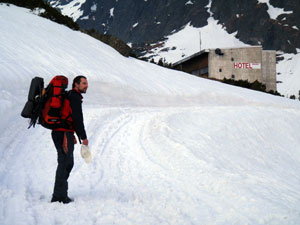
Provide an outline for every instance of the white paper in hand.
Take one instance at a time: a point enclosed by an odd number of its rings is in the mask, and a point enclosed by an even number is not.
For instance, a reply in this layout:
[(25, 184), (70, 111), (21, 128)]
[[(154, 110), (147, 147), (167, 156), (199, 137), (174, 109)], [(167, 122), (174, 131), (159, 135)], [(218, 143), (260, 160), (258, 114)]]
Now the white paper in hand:
[(91, 163), (92, 161), (92, 157), (91, 152), (89, 148), (89, 146), (85, 145), (82, 144), (81, 147), (81, 155), (83, 159), (84, 159), (86, 163)]

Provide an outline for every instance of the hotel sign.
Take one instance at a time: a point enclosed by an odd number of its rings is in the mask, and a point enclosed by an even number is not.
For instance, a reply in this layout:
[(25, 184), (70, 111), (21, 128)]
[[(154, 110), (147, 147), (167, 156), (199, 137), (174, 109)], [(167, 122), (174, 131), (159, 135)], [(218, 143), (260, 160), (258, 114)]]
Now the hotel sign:
[(249, 63), (235, 62), (234, 65), (234, 69), (261, 69), (261, 64), (259, 63)]

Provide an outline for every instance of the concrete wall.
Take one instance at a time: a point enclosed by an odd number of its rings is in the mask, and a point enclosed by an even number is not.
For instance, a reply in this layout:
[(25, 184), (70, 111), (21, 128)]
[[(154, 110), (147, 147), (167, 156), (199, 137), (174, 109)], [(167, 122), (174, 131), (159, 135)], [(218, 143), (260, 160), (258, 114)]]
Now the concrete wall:
[(210, 49), (209, 56), (209, 78), (212, 78), (222, 80), (224, 77), (228, 79), (241, 80), (248, 80), (249, 82), (253, 82), (257, 80), (262, 83), (262, 72), (261, 68), (262, 58), (262, 46), (255, 46), (253, 47), (237, 48), (221, 49), (221, 52), (225, 55), (219, 55), (215, 53), (215, 49)]
[(266, 84), (266, 89), (267, 91), (272, 90), (276, 90), (276, 51), (262, 51), (262, 79), (264, 84)]

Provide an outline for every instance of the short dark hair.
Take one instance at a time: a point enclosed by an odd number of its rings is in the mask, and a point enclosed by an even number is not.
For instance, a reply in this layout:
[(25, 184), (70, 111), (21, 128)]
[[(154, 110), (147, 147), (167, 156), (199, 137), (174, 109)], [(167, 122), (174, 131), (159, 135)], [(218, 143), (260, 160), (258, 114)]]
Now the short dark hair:
[(77, 83), (79, 85), (81, 81), (81, 78), (87, 79), (85, 76), (81, 75), (77, 76), (76, 76), (73, 81), (72, 88), (75, 88), (75, 83)]

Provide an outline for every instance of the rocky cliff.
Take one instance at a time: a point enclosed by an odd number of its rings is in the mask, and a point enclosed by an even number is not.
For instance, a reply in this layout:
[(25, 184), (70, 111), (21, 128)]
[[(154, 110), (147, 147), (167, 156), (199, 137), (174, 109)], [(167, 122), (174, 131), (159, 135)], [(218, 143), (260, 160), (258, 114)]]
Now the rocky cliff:
[(138, 1), (134, 0), (118, 1), (120, 0), (108, 1), (80, 0), (52, 0), (48, 2), (57, 8), (61, 9), (63, 13), (73, 18), (83, 29), (95, 29), (101, 33), (110, 34), (120, 38), (126, 42), (141, 46), (147, 43), (153, 43), (171, 33), (180, 30), (185, 24), (190, 23), (195, 27), (202, 27), (207, 25), (207, 19), (211, 16), (224, 26), (224, 28), (229, 33), (237, 32), (236, 37), (247, 44), (254, 45), (262, 45), (264, 49), (280, 50), (289, 53), (296, 53), (296, 48), (300, 48), (299, 27), (300, 29), (300, 1), (296, 0), (200, 0), (142, 0)]

